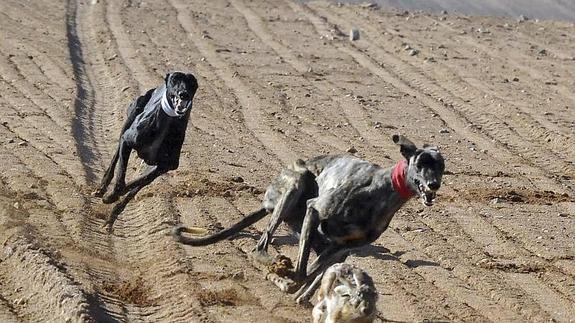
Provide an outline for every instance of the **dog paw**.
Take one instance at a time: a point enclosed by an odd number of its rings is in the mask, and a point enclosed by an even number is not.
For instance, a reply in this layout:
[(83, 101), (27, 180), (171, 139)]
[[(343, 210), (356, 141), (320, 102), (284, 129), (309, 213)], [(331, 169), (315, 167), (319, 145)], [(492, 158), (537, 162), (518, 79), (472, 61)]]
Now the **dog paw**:
[(296, 303), (305, 307), (312, 308), (313, 306), (311, 302), (310, 301), (310, 297), (306, 295), (301, 295), (303, 296), (300, 296), (295, 299)]
[(105, 229), (108, 234), (114, 233), (113, 232), (113, 224), (112, 222), (111, 224), (109, 220), (105, 222), (103, 226), (102, 224), (102, 228)]
[(99, 198), (103, 197), (105, 193), (105, 189), (100, 188), (98, 189), (93, 191), (91, 194), (92, 197), (95, 197)]
[(119, 199), (119, 195), (117, 194), (111, 193), (113, 194), (108, 194), (103, 197), (102, 200), (104, 204), (110, 204), (115, 202)]

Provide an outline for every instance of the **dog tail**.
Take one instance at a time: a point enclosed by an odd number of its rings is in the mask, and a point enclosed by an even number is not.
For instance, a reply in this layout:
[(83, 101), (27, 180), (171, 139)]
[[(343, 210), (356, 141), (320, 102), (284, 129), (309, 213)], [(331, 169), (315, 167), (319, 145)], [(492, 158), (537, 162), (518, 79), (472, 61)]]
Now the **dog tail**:
[(181, 234), (184, 232), (195, 234), (206, 233), (206, 229), (196, 228), (187, 228), (181, 225), (173, 228), (172, 233), (173, 238), (177, 241), (184, 244), (194, 246), (204, 246), (218, 242), (227, 238), (239, 232), (245, 228), (255, 223), (265, 217), (268, 213), (265, 208), (262, 208), (254, 212), (253, 212), (240, 221), (228, 228), (208, 236), (196, 238), (186, 237)]

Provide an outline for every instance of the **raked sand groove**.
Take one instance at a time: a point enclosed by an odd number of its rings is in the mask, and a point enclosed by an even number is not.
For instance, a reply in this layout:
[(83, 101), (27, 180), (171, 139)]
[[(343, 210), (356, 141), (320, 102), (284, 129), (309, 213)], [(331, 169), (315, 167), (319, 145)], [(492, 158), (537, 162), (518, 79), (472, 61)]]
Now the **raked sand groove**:
[[(260, 222), (238, 237), (209, 247), (191, 248), (174, 243), (168, 231), (179, 222), (215, 230), (230, 225), (258, 207), (265, 188), (282, 167), (297, 158), (349, 151), (387, 167), (401, 157), (388, 138), (399, 132), (419, 143), (438, 143), (447, 159), (447, 171), (436, 205), (429, 209), (412, 200), (396, 215), (390, 227), (374, 245), (355, 252), (348, 259), (371, 274), (379, 291), (378, 321), (450, 321), (569, 322), (575, 315), (575, 180), (573, 137), (575, 96), (569, 91), (573, 82), (573, 25), (562, 22), (521, 22), (512, 19), (417, 13), (317, 2), (222, 0), (109, 1), (40, 0), (29, 3), (7, 0), (0, 4), (0, 237), (0, 321), (197, 322), (309, 322), (311, 313), (264, 279), (263, 271), (250, 263), (249, 254), (267, 221)], [(179, 169), (159, 178), (130, 203), (109, 234), (101, 227), (110, 208), (89, 195), (112, 155), (128, 104), (174, 69), (195, 72), (200, 83)], [(298, 240), (281, 227), (271, 249), (295, 259)], [(347, 36), (351, 27), (360, 29), (360, 39), (351, 43)], [(129, 177), (143, 169), (135, 158), (129, 166)], [(405, 46), (419, 50), (413, 57)]]

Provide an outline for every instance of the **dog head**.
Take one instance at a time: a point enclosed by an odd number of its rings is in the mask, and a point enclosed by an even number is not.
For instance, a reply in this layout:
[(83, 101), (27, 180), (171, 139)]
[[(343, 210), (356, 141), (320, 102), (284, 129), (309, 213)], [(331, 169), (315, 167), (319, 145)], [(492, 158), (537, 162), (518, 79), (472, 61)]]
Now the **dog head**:
[(191, 74), (187, 74), (180, 72), (168, 73), (165, 78), (166, 92), (166, 97), (171, 107), (177, 116), (184, 116), (188, 111), (192, 109), (193, 99), (198, 87), (197, 79)]
[(406, 173), (407, 185), (420, 196), (422, 203), (427, 206), (433, 205), (437, 190), (440, 188), (442, 178), (445, 168), (444, 160), (437, 147), (425, 145), (421, 148), (417, 148), (413, 142), (401, 135), (393, 135), (392, 139), (396, 144), (400, 146), (400, 151), (407, 161), (408, 164)]

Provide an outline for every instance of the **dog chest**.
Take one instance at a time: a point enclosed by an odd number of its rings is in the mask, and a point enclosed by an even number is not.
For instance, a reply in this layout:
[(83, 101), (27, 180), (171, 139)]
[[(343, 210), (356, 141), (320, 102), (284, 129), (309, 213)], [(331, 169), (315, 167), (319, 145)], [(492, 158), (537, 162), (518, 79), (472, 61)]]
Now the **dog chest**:
[(139, 157), (145, 161), (149, 165), (156, 165), (161, 156), (160, 155), (162, 148), (166, 143), (166, 139), (167, 139), (170, 132), (167, 126), (161, 127), (154, 127), (145, 132), (141, 133), (138, 139), (135, 147)]

